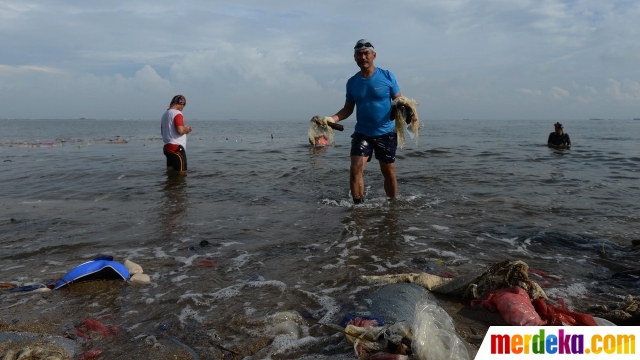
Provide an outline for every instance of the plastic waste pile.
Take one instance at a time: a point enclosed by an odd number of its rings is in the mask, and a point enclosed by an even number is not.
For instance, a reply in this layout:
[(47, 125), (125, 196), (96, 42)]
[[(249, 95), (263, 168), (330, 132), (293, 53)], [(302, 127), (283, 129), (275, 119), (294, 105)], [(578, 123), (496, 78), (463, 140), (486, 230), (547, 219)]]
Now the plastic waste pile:
[(364, 276), (363, 279), (370, 282), (395, 283), (406, 282), (418, 284), (428, 290), (439, 293), (458, 295), (476, 300), (472, 301), (472, 305), (486, 308), (492, 311), (498, 311), (506, 322), (511, 325), (568, 325), (597, 326), (594, 316), (571, 311), (561, 302), (559, 306), (547, 304), (548, 297), (540, 286), (528, 276), (529, 265), (521, 261), (504, 260), (491, 266), (485, 270), (454, 278), (447, 278), (425, 273), (412, 273), (378, 276)]
[(380, 360), (401, 360), (405, 359), (432, 360), (444, 359), (459, 360), (465, 360), (470, 358), (463, 340), (456, 334), (451, 317), (447, 314), (445, 310), (438, 306), (429, 292), (424, 289), (412, 284), (393, 284), (382, 287), (369, 296), (371, 303), (369, 309), (371, 314), (376, 317), (367, 316), (357, 317), (347, 316), (344, 332), (347, 340), (353, 347), (356, 355), (359, 359)]

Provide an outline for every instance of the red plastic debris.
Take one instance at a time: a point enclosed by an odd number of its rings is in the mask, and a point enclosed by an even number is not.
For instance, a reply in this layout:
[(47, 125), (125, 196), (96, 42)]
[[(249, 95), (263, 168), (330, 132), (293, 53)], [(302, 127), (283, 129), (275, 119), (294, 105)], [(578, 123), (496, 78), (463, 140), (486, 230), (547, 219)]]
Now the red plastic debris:
[(347, 325), (353, 325), (359, 327), (375, 327), (379, 326), (379, 323), (375, 320), (371, 319), (371, 320), (367, 319), (363, 319), (359, 317), (356, 317), (348, 322)]
[(472, 306), (478, 306), (486, 308), (492, 311), (499, 311), (503, 319), (510, 325), (523, 326), (538, 326), (546, 324), (539, 316), (531, 302), (529, 295), (521, 287), (514, 287), (501, 289), (490, 293), (481, 298), (472, 301)]
[(544, 277), (548, 277), (548, 273), (544, 272), (546, 271), (535, 269), (529, 268), (528, 271), (530, 273), (538, 275), (544, 278)]
[(212, 268), (217, 266), (217, 265), (214, 261), (207, 259), (199, 259), (197, 260), (196, 261), (196, 265), (203, 267)]
[(104, 336), (107, 336), (117, 334), (120, 330), (115, 326), (110, 328), (106, 326), (102, 323), (94, 319), (90, 318), (83, 320), (76, 330), (79, 337), (85, 338), (89, 338), (89, 332), (96, 332), (100, 333)]
[(538, 313), (540, 314), (541, 318), (546, 320), (552, 326), (562, 326), (566, 325), (577, 326), (598, 326), (592, 315), (570, 311), (571, 310), (566, 309), (566, 305), (563, 300), (561, 306), (565, 308), (547, 304), (544, 298), (540, 298), (533, 300), (533, 304)]
[(84, 353), (78, 357), (78, 360), (85, 360), (94, 359), (98, 357), (103, 351), (98, 349), (93, 349), (95, 350), (90, 350)]
[(77, 336), (86, 339), (90, 338), (89, 337), (84, 328), (77, 328), (76, 330)]

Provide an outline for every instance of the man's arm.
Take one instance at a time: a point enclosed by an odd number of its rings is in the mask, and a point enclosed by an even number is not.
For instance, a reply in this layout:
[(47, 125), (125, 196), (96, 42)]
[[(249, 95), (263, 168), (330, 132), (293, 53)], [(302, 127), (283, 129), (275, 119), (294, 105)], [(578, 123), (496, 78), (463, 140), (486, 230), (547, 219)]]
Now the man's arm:
[(183, 135), (190, 133), (192, 131), (192, 127), (188, 126), (176, 126), (176, 132), (177, 130), (178, 134)]
[(189, 126), (184, 125), (184, 119), (182, 114), (179, 114), (175, 116), (174, 121), (175, 127), (178, 134), (183, 135), (190, 133), (193, 129)]
[(566, 142), (567, 144), (566, 143), (567, 148), (571, 147), (571, 142), (568, 134), (565, 133), (566, 137)]
[(355, 103), (347, 102), (345, 102), (345, 104), (342, 109), (332, 116), (331, 117), (335, 123), (336, 122), (337, 122), (345, 119), (349, 117), (353, 112), (355, 108)]
[(399, 91), (396, 95), (392, 96), (392, 100), (394, 100), (402, 96), (402, 95)]

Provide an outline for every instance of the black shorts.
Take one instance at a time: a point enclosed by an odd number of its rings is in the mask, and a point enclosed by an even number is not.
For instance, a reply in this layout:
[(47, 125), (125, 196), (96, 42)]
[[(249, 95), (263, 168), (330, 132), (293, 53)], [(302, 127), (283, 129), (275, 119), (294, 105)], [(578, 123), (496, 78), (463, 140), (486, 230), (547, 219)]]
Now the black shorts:
[(187, 159), (185, 149), (180, 145), (177, 151), (171, 151), (163, 148), (163, 152), (167, 159), (167, 167), (173, 167), (174, 170), (179, 171), (187, 171)]
[(351, 150), (351, 156), (358, 156), (369, 157), (368, 161), (370, 161), (373, 153), (375, 153), (375, 157), (380, 161), (386, 163), (395, 163), (395, 156), (397, 148), (397, 135), (394, 131), (383, 135), (372, 137), (368, 137), (361, 134), (355, 133), (352, 135)]

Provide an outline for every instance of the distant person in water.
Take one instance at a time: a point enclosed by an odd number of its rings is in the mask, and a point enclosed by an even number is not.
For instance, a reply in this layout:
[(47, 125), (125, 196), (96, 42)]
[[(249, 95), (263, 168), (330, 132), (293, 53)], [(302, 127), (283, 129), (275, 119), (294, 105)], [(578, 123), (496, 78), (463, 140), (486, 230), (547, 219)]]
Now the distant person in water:
[(567, 148), (567, 149), (571, 147), (571, 142), (568, 134), (563, 131), (563, 125), (558, 122), (554, 123), (555, 131), (551, 133), (548, 138), (548, 146), (556, 148)]
[(186, 105), (186, 98), (182, 95), (175, 95), (171, 101), (170, 105), (161, 118), (161, 131), (164, 143), (163, 152), (167, 159), (167, 170), (172, 171), (187, 172), (187, 167), (186, 147), (187, 137), (186, 135), (192, 131), (191, 126), (185, 126), (182, 111)]

